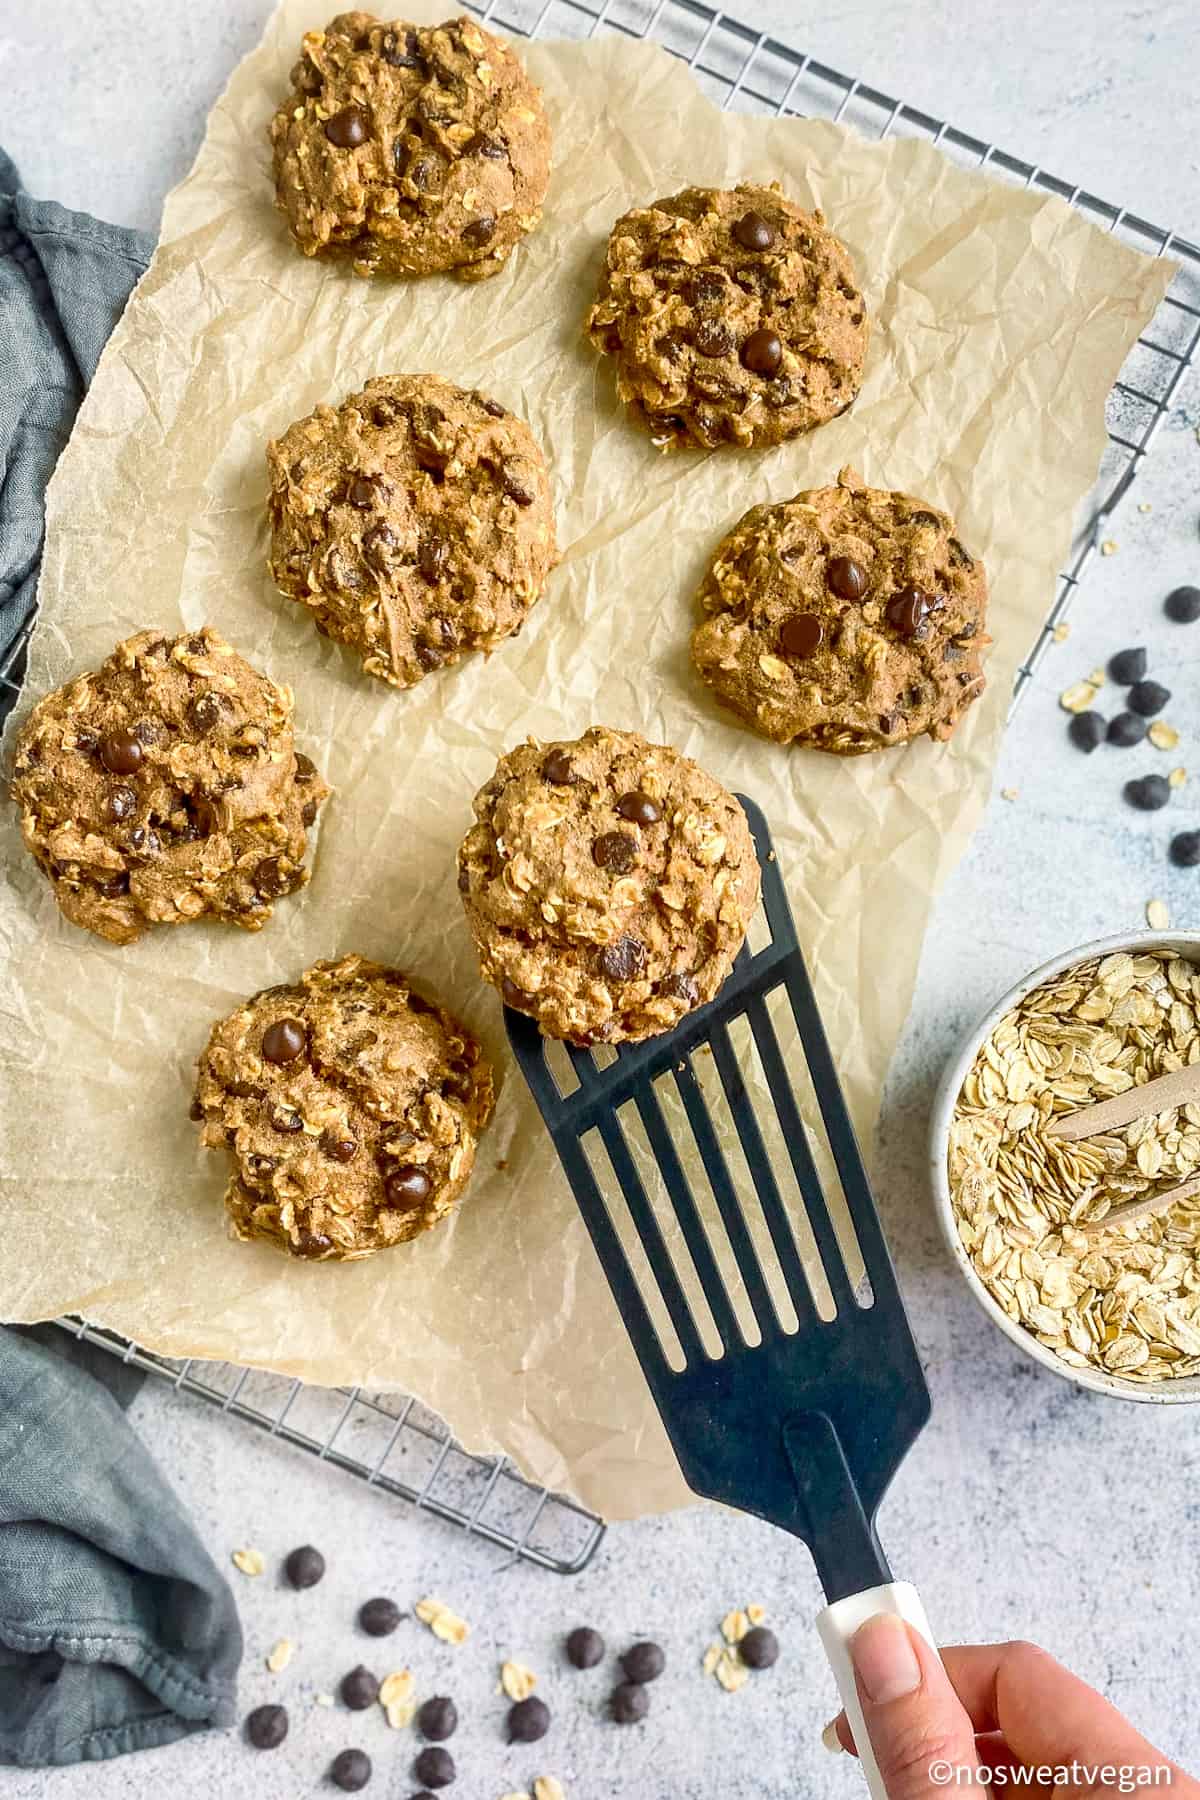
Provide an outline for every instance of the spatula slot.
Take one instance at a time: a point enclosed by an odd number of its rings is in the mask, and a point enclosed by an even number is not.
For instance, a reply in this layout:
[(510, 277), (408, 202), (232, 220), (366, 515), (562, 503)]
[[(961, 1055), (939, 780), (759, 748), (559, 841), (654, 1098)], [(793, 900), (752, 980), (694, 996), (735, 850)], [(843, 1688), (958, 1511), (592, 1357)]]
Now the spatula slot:
[(560, 1098), (565, 1099), (579, 1090), (581, 1083), (573, 1061), (565, 1044), (559, 1040), (548, 1038), (543, 1040), (543, 1053), (547, 1067)]
[[(662, 1171), (649, 1140), (646, 1125), (635, 1103), (629, 1102), (619, 1109), (618, 1118), (691, 1313), (705, 1354), (714, 1359), (722, 1357), (725, 1347), (705, 1293), (705, 1287), (689, 1246), (689, 1237), (712, 1284), (712, 1259), (705, 1256), (705, 1245), (697, 1240), (695, 1225), (703, 1231), (709, 1250), (713, 1249), (709, 1218), (690, 1220), (686, 1196), (681, 1195), (678, 1210), (672, 1203)], [(673, 1122), (663, 1117), (669, 1131)], [(689, 1232), (685, 1228), (689, 1222), (694, 1228)], [(683, 1123), (681, 1109), (678, 1123)]]
[[(650, 1260), (658, 1225), (639, 1236), (609, 1151), (598, 1129), (591, 1129), (579, 1141), (625, 1267), (625, 1271), (664, 1358), (672, 1372), (679, 1373), (687, 1367), (688, 1359), (676, 1324), (681, 1312), (690, 1319), (678, 1280), (673, 1271), (663, 1285), (675, 1289), (676, 1308), (669, 1307)], [(611, 1261), (606, 1258), (606, 1268), (618, 1307), (641, 1351), (645, 1335), (630, 1296), (615, 1279)], [(666, 1252), (660, 1235), (657, 1239), (665, 1258)], [(690, 1333), (698, 1347), (694, 1326)]]

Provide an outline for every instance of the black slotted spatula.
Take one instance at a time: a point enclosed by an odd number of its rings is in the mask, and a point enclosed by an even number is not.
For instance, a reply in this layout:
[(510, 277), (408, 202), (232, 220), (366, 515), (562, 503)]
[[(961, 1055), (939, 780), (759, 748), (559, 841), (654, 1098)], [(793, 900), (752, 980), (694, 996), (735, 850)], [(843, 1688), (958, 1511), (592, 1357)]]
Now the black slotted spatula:
[[(755, 953), (744, 946), (721, 992), (670, 1032), (623, 1048), (605, 1067), (591, 1051), (565, 1047), (579, 1085), (569, 1092), (555, 1078), (536, 1022), (508, 1008), (505, 1017), (510, 1043), (555, 1144), (688, 1485), (698, 1494), (761, 1517), (808, 1542), (829, 1604), (817, 1621), (874, 1795), (887, 1800), (865, 1731), (847, 1646), (859, 1624), (877, 1612), (895, 1612), (934, 1642), (920, 1601), (911, 1585), (894, 1582), (875, 1529), (876, 1510), (894, 1473), (930, 1415), (929, 1393), (801, 951), (765, 820), (756, 805), (742, 798), (759, 860), (770, 943)], [(869, 1304), (861, 1304), (853, 1288), (767, 1002), (785, 988), (869, 1282)], [(749, 1026), (836, 1313), (818, 1310), (729, 1030), (744, 1019)], [(695, 1057), (710, 1052), (799, 1327), (786, 1330), (775, 1308), (725, 1149), (696, 1072)], [(665, 1078), (678, 1095), (762, 1340), (752, 1347), (744, 1336), (655, 1084)], [(634, 1108), (723, 1349), (710, 1355), (623, 1128), (620, 1110)], [(584, 1146), (591, 1133), (603, 1144), (678, 1347), (669, 1361)]]

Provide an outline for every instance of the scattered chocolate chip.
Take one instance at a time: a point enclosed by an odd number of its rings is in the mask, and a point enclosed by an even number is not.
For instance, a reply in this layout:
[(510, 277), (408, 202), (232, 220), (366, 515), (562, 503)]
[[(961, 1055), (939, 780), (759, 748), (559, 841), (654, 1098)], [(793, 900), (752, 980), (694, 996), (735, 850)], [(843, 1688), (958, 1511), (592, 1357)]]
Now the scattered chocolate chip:
[(422, 1749), (414, 1760), (413, 1768), (416, 1778), (428, 1788), (436, 1790), (452, 1785), (458, 1773), (451, 1753), (441, 1746), (431, 1745)]
[(347, 1673), (342, 1679), (339, 1690), (342, 1700), (349, 1709), (356, 1711), (362, 1711), (373, 1705), (378, 1698), (379, 1683), (374, 1674), (362, 1665), (358, 1665)]
[(119, 775), (132, 775), (140, 768), (144, 755), (143, 745), (139, 738), (131, 732), (118, 728), (105, 733), (99, 744), (100, 758), (105, 768), (111, 773)]
[(324, 1576), (326, 1565), (322, 1553), (311, 1545), (303, 1545), (290, 1552), (285, 1561), (285, 1572), (290, 1585), (296, 1590), (306, 1590), (318, 1584)]
[(613, 874), (626, 874), (633, 868), (637, 859), (637, 844), (629, 834), (619, 831), (613, 831), (601, 835), (593, 845), (593, 859), (598, 866)]
[(289, 1722), (287, 1711), (283, 1706), (276, 1704), (267, 1704), (255, 1708), (246, 1718), (246, 1734), (249, 1741), (255, 1748), (264, 1750), (277, 1748), (287, 1738)]
[(630, 1681), (619, 1685), (612, 1694), (610, 1703), (612, 1719), (622, 1725), (637, 1723), (647, 1716), (650, 1706), (650, 1696), (645, 1686)]
[(536, 496), (535, 485), (521, 465), (514, 462), (506, 462), (501, 466), (500, 473), (501, 486), (505, 494), (514, 500), (516, 504), (523, 508), (532, 505)]
[(434, 1742), (441, 1742), (451, 1738), (458, 1726), (458, 1716), (455, 1704), (451, 1698), (443, 1696), (434, 1696), (423, 1702), (416, 1715), (417, 1727), (423, 1737)]
[(1200, 865), (1200, 831), (1178, 833), (1172, 838), (1169, 849), (1170, 861), (1178, 867), (1190, 868)]
[(416, 659), (422, 668), (427, 672), (431, 671), (441, 666), (445, 659), (444, 654), (438, 647), (429, 644), (422, 640), (417, 640), (414, 644), (414, 652)]
[(353, 1137), (332, 1129), (326, 1129), (321, 1135), (319, 1142), (322, 1152), (332, 1160), (345, 1164), (353, 1160), (359, 1148), (357, 1140)]
[(890, 736), (896, 731), (899, 721), (897, 714), (885, 714), (878, 717), (878, 725), (881, 735)]
[(360, 1748), (348, 1748), (338, 1753), (330, 1766), (329, 1775), (334, 1785), (342, 1791), (357, 1792), (364, 1788), (371, 1779), (372, 1765), (369, 1756)]
[(205, 1118), (205, 1111), (203, 1106), (199, 1099), (195, 1098), (192, 1102), (189, 1109), (189, 1118), (194, 1122), (199, 1122)]
[(1147, 728), (1145, 720), (1134, 713), (1126, 711), (1115, 716), (1109, 723), (1106, 734), (1108, 742), (1120, 747), (1131, 747), (1142, 741), (1146, 734)]
[(628, 1681), (639, 1684), (644, 1684), (659, 1678), (665, 1667), (665, 1654), (659, 1645), (651, 1641), (642, 1641), (633, 1646), (621, 1656), (620, 1661)]
[(484, 214), (470, 221), (463, 229), (461, 233), (462, 240), (473, 247), (484, 248), (495, 235), (496, 223), (494, 216)]
[(1126, 801), (1138, 810), (1149, 811), (1158, 810), (1167, 804), (1170, 798), (1170, 788), (1167, 779), (1160, 775), (1152, 774), (1126, 783), (1123, 791)]
[(359, 1610), (358, 1621), (362, 1629), (369, 1635), (376, 1637), (389, 1635), (396, 1630), (402, 1615), (394, 1601), (385, 1597), (376, 1597), (365, 1602)]
[(779, 1642), (774, 1632), (762, 1625), (751, 1628), (739, 1641), (738, 1650), (742, 1661), (751, 1669), (762, 1670), (772, 1667), (777, 1662), (779, 1654)]
[(1164, 611), (1172, 621), (1183, 624), (1191, 623), (1200, 618), (1200, 588), (1190, 585), (1183, 585), (1171, 591), (1164, 603)]
[(751, 210), (738, 219), (732, 227), (732, 235), (739, 245), (751, 251), (764, 251), (772, 247), (776, 240), (776, 230), (761, 213)]
[(797, 613), (784, 620), (779, 633), (779, 645), (784, 653), (802, 659), (811, 656), (821, 644), (824, 636), (823, 625), (818, 617), (811, 613)]
[(549, 1729), (551, 1718), (549, 1709), (545, 1702), (535, 1695), (515, 1703), (510, 1707), (507, 1718), (507, 1739), (509, 1743), (532, 1743), (541, 1740)]
[(925, 592), (914, 586), (908, 586), (898, 591), (889, 601), (886, 608), (886, 620), (901, 638), (911, 639), (917, 636), (932, 609), (932, 602)]
[(1072, 716), (1068, 728), (1068, 735), (1072, 743), (1078, 748), (1088, 754), (1094, 751), (1106, 736), (1106, 721), (1097, 711), (1090, 710)]
[(664, 996), (682, 1000), (689, 1006), (694, 1006), (699, 998), (699, 990), (692, 976), (686, 973), (677, 973), (666, 977), (660, 985), (660, 991)]
[(311, 827), (315, 822), (319, 809), (317, 801), (307, 801), (301, 810), (301, 822), (306, 827)]
[(1142, 646), (1125, 650), (1115, 654), (1109, 661), (1108, 672), (1113, 681), (1120, 685), (1130, 686), (1142, 680), (1146, 672), (1147, 664), (1147, 652)]
[(570, 785), (574, 780), (574, 770), (569, 756), (561, 749), (554, 749), (546, 757), (541, 766), (541, 773), (544, 779), (554, 785)]
[(695, 328), (692, 337), (693, 346), (698, 354), (707, 358), (723, 358), (731, 355), (735, 347), (735, 339), (729, 328), (718, 320), (701, 319)]
[(356, 476), (349, 485), (348, 496), (350, 504), (360, 509), (368, 509), (374, 504), (377, 494), (377, 487), (375, 481), (363, 476)]
[(433, 1184), (429, 1175), (422, 1168), (409, 1164), (400, 1167), (388, 1175), (384, 1182), (384, 1192), (389, 1205), (400, 1210), (407, 1210), (420, 1205), (432, 1192)]
[(266, 1061), (278, 1065), (290, 1063), (303, 1054), (307, 1045), (307, 1034), (303, 1025), (295, 1019), (283, 1018), (273, 1023), (264, 1033), (261, 1046), (262, 1055)]
[(767, 328), (761, 328), (748, 335), (741, 345), (740, 360), (743, 366), (752, 373), (773, 376), (778, 372), (783, 360), (783, 346), (778, 334)]
[(597, 1666), (603, 1659), (606, 1646), (603, 1638), (599, 1632), (589, 1627), (578, 1627), (571, 1631), (566, 1640), (566, 1654), (573, 1667), (580, 1670), (587, 1670)]
[(274, 1106), (268, 1111), (268, 1120), (273, 1130), (283, 1135), (294, 1135), (303, 1130), (303, 1121), (299, 1113), (290, 1107)]
[(867, 591), (868, 579), (866, 571), (852, 557), (838, 555), (830, 560), (826, 568), (826, 582), (831, 591), (842, 598), (853, 601), (860, 600)]
[(600, 950), (597, 961), (600, 973), (608, 980), (622, 982), (636, 979), (644, 968), (646, 953), (645, 945), (634, 935), (626, 933)]
[(1147, 718), (1152, 718), (1161, 712), (1171, 699), (1170, 691), (1159, 683), (1152, 680), (1144, 679), (1136, 682), (1131, 688), (1127, 697), (1128, 706), (1136, 713)]
[(662, 809), (659, 803), (642, 790), (633, 790), (624, 794), (617, 800), (615, 809), (619, 816), (628, 821), (647, 827), (660, 821), (662, 817)]
[(284, 871), (280, 857), (275, 856), (261, 859), (254, 869), (253, 884), (257, 892), (265, 898), (276, 898), (288, 892), (291, 887), (291, 877)]
[(325, 137), (337, 148), (356, 148), (366, 141), (369, 130), (369, 122), (362, 109), (356, 106), (347, 106), (330, 117), (325, 124)]
[(129, 818), (135, 812), (137, 804), (137, 796), (131, 788), (124, 786), (115, 786), (107, 795), (105, 806), (105, 813), (108, 820), (115, 823)]

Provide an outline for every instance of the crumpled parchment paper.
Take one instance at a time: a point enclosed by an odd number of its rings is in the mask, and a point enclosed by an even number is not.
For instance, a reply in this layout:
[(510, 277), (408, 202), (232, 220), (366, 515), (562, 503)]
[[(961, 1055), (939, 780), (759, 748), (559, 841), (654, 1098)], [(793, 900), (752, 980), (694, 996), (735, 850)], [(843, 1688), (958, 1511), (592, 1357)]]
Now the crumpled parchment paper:
[[(167, 202), (161, 245), (109, 346), (50, 490), (41, 607), (26, 690), (31, 698), (101, 659), (118, 639), (148, 624), (174, 632), (207, 620), (296, 693), (300, 739), (337, 788), (321, 819), (313, 884), (256, 937), (218, 926), (181, 926), (117, 950), (67, 925), (20, 845), (12, 807), (3, 814), (0, 1314), (25, 1321), (77, 1310), (162, 1352), (259, 1364), (316, 1382), (405, 1387), (437, 1408), (470, 1447), (504, 1449), (527, 1471), (617, 1518), (678, 1506), (688, 1496), (553, 1153), (506, 1052), (497, 997), (479, 983), (455, 888), (454, 854), (476, 788), (521, 735), (571, 736), (598, 720), (672, 742), (767, 811), (851, 1107), (864, 1140), (908, 1004), (930, 903), (983, 809), (1015, 665), (1031, 643), (1104, 445), (1104, 396), (1171, 275), (1050, 199), (963, 172), (923, 142), (866, 143), (830, 124), (719, 115), (665, 51), (623, 40), (524, 47), (555, 126), (555, 167), (543, 224), (494, 281), (369, 284), (294, 252), (273, 209), (266, 128), (303, 30), (325, 22), (320, 0), (286, 0), (214, 109), (194, 170)], [(503, 1078), (499, 1109), (459, 1216), (436, 1234), (360, 1265), (308, 1267), (226, 1237), (223, 1158), (201, 1152), (187, 1115), (194, 1061), (212, 1021), (246, 994), (351, 948), (413, 969), (479, 1031)], [(266, 570), (264, 441), (313, 407), (389, 370), (430, 370), (489, 391), (530, 421), (550, 460), (564, 560), (520, 639), (400, 694), (368, 679), (272, 589)], [(991, 577), (990, 689), (951, 742), (847, 760), (772, 747), (721, 716), (688, 667), (694, 589), (717, 538), (749, 505), (833, 480), (845, 464), (950, 509)], [(729, 183), (777, 178), (801, 205), (819, 205), (851, 249), (876, 324), (863, 393), (848, 415), (771, 453), (662, 454), (616, 408), (612, 367), (580, 335), (609, 225), (624, 209), (690, 183)]]

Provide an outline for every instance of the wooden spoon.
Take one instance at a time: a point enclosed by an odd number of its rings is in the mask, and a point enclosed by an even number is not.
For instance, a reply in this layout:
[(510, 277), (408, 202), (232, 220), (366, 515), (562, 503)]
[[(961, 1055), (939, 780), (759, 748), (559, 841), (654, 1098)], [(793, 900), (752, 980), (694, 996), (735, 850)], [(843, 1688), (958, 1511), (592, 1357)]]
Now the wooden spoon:
[[(1139, 1118), (1154, 1115), (1188, 1103), (1200, 1102), (1200, 1063), (1166, 1075), (1052, 1121), (1044, 1130), (1044, 1136), (1074, 1143), (1107, 1132), (1120, 1130)], [(1200, 1190), (1200, 1175), (1169, 1189), (1142, 1196), (1102, 1218), (1079, 1227), (1091, 1239), (1117, 1228), (1160, 1213)]]

